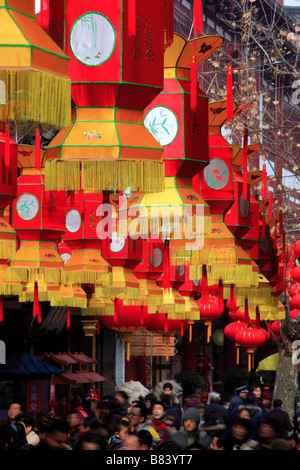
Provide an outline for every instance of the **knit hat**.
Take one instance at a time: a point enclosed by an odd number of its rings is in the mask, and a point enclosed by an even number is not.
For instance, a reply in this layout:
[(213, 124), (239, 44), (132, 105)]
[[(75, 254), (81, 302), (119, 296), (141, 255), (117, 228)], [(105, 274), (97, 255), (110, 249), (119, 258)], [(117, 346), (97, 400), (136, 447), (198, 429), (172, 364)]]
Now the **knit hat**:
[(190, 408), (188, 408), (184, 413), (183, 417), (183, 421), (186, 419), (192, 419), (196, 422), (198, 426), (200, 422), (200, 416), (199, 409), (192, 407)]

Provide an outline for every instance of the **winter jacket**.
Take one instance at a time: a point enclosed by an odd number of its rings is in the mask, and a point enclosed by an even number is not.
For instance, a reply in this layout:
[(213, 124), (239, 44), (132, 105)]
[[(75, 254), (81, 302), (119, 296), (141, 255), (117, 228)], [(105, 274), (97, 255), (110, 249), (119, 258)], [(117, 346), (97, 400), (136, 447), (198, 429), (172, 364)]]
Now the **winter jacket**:
[(182, 450), (186, 449), (186, 448), (195, 443), (199, 444), (209, 451), (212, 441), (206, 432), (198, 429), (192, 432), (187, 432), (184, 428), (180, 431), (172, 435), (169, 440), (179, 445)]

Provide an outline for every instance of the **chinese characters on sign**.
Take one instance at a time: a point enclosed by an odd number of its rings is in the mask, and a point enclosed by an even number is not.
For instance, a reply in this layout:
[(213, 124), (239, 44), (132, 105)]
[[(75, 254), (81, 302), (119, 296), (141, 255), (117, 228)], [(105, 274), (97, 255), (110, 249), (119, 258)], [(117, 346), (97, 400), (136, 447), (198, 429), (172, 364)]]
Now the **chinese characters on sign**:
[(41, 383), (37, 381), (28, 381), (27, 386), (27, 413), (30, 413), (41, 412)]

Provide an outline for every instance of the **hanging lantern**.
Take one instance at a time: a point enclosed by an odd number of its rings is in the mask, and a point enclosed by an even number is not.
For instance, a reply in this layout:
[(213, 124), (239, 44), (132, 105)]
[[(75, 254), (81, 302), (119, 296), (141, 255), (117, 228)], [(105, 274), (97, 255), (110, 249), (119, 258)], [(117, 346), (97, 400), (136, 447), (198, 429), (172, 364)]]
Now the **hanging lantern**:
[[(105, 0), (100, 3), (95, 0), (76, 5), (71, 0), (67, 0), (61, 7), (59, 0), (50, 1), (50, 22), (57, 23), (57, 12), (61, 11), (61, 29), (64, 37), (56, 38), (55, 31), (49, 30), (54, 40), (61, 41), (70, 60), (71, 95), (75, 106), (73, 113), (71, 126), (58, 133), (47, 148), (46, 157), (46, 189), (77, 190), (82, 189), (86, 192), (118, 191), (119, 189), (130, 187), (132, 191), (162, 191), (164, 187), (163, 149), (141, 123), (143, 110), (162, 89), (163, 82), (164, 24), (164, 2), (157, 0), (150, 2), (135, 0), (136, 23), (137, 27), (135, 36), (127, 34), (129, 7), (128, 2), (116, 0), (113, 9), (110, 1)], [(131, 9), (130, 18), (133, 19)]]
[(5, 98), (2, 102), (0, 112), (0, 121), (15, 120), (16, 126), (31, 127), (33, 123), (40, 123), (58, 128), (67, 127), (70, 123), (70, 101), (71, 83), (69, 77), (69, 65), (70, 61), (66, 54), (54, 43), (36, 21), (34, 0), (29, 0), (25, 3), (20, 0), (8, 0), (2, 5), (1, 16), (1, 22), (2, 26), (0, 34), (1, 60), (0, 80), (4, 87)]
[(294, 267), (291, 271), (291, 278), (296, 282), (300, 282), (300, 265), (299, 267), (298, 265)]
[(248, 358), (248, 370), (249, 372), (253, 369), (254, 365), (254, 354), (256, 349), (263, 344), (266, 340), (266, 336), (261, 330), (254, 327), (250, 325), (248, 328), (238, 331), (235, 337), (236, 341), (239, 346), (247, 348)]
[(140, 306), (124, 306), (121, 300), (116, 300), (116, 306), (117, 310), (116, 315), (104, 315), (100, 316), (102, 323), (109, 328), (117, 331), (120, 336), (123, 337), (125, 342), (127, 346), (127, 351), (126, 358), (128, 362), (130, 359), (130, 344), (132, 340), (132, 336), (134, 332), (142, 330), (147, 328), (150, 323), (150, 320), (153, 315), (148, 315), (146, 307)]
[(222, 314), (222, 312), (220, 312), (218, 298), (212, 296), (208, 296), (210, 297), (206, 300), (200, 299), (196, 302), (199, 307), (200, 315), (200, 320), (204, 320), (207, 327), (207, 342), (210, 342), (212, 324), (211, 322), (216, 319), (219, 318)]
[(294, 255), (297, 257), (295, 258), (299, 258), (300, 256), (300, 240), (298, 240), (294, 243), (293, 248)]

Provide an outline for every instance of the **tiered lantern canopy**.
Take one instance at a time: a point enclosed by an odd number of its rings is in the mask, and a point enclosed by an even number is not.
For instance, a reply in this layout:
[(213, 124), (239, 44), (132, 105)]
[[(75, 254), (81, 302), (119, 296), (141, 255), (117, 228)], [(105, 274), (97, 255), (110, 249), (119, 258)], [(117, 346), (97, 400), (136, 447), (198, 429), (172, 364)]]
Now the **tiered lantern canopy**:
[[(135, 40), (128, 34), (128, 3), (119, 0), (100, 2), (93, 0), (75, 4), (69, 0), (64, 2), (61, 24), (64, 36), (55, 39), (64, 44), (65, 51), (70, 57), (70, 75), (72, 83), (72, 97), (74, 105), (72, 124), (56, 136), (47, 149), (46, 156), (46, 189), (97, 191), (116, 191), (130, 187), (132, 191), (144, 190), (150, 192), (164, 190), (164, 170), (162, 148), (142, 124), (143, 110), (161, 90), (163, 85), (164, 3), (160, 0), (149, 2), (135, 0), (137, 26)], [(58, 2), (50, 2), (50, 23), (57, 20)]]

